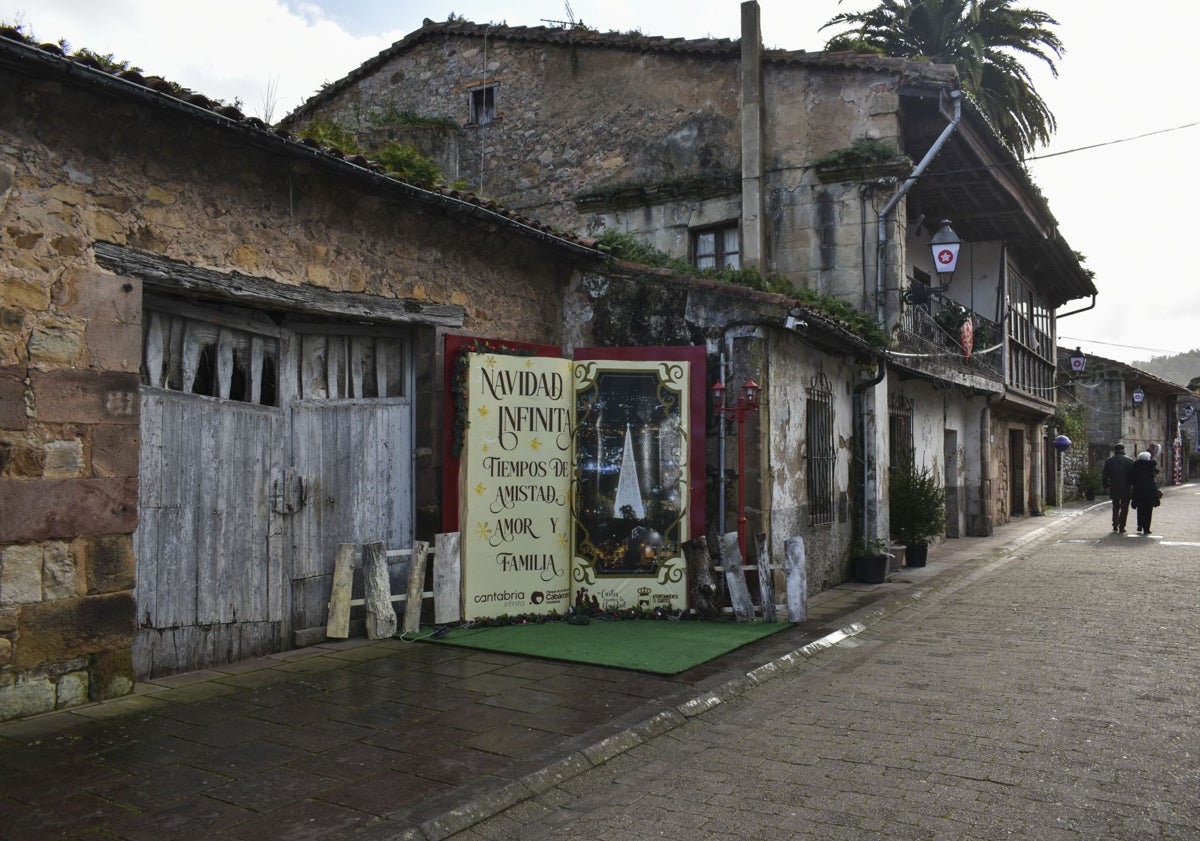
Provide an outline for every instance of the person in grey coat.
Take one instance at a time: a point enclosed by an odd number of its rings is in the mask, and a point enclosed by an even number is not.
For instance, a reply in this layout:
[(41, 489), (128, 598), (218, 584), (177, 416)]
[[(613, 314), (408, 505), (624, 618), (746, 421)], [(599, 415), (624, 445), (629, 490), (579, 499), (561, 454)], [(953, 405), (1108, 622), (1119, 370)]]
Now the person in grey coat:
[(1132, 488), (1131, 504), (1137, 513), (1137, 530), (1139, 534), (1150, 535), (1153, 509), (1160, 504), (1161, 495), (1155, 478), (1158, 467), (1149, 452), (1141, 452), (1130, 469), (1129, 476)]
[(1114, 454), (1103, 463), (1102, 478), (1103, 487), (1109, 491), (1112, 507), (1112, 527), (1114, 532), (1125, 532), (1132, 491), (1129, 475), (1130, 469), (1135, 461), (1126, 455), (1124, 445), (1119, 443), (1114, 446)]

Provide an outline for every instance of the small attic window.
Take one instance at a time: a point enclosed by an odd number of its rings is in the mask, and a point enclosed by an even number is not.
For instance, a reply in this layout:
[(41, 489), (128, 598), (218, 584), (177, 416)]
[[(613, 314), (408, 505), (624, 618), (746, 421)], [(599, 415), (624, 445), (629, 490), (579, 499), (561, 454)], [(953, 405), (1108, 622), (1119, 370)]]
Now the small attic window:
[(485, 125), (497, 120), (496, 101), (496, 84), (469, 90), (469, 120), (470, 124)]

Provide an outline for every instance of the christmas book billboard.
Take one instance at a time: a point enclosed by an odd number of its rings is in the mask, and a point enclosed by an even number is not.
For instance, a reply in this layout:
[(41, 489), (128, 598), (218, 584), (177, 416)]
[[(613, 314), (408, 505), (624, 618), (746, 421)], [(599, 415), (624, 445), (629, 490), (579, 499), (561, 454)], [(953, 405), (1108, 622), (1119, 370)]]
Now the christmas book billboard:
[(687, 579), (682, 544), (703, 527), (703, 348), (578, 350), (575, 361), (539, 356), (484, 352), (469, 355), (465, 429), (459, 485), (464, 619), (468, 620), (503, 615), (566, 613), (571, 606), (589, 611), (678, 610), (687, 607)]

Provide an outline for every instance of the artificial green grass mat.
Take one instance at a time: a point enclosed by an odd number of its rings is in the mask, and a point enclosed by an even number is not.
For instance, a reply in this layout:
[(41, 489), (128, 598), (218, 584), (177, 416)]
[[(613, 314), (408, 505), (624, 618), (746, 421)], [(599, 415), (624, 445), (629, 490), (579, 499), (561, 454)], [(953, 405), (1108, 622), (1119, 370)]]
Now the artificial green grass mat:
[(607, 666), (660, 674), (675, 674), (789, 627), (789, 622), (750, 622), (683, 620), (622, 620), (604, 621), (594, 620), (583, 626), (565, 622), (456, 629), (436, 640), (426, 636), (425, 641), (491, 651)]

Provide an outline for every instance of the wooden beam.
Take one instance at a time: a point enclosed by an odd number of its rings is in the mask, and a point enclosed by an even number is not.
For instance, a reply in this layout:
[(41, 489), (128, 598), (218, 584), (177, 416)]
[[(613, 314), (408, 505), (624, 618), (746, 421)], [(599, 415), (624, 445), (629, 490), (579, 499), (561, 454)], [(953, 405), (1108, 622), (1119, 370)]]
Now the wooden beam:
[(385, 323), (463, 327), (466, 309), (460, 305), (432, 303), (409, 298), (397, 299), (359, 293), (339, 292), (309, 285), (289, 285), (268, 278), (250, 276), (235, 272), (223, 273), (158, 256), (135, 251), (112, 243), (96, 242), (93, 247), (98, 264), (120, 275), (140, 278), (148, 289), (159, 292), (186, 293), (263, 309), (283, 310), (353, 318)]

